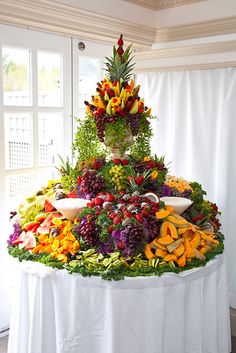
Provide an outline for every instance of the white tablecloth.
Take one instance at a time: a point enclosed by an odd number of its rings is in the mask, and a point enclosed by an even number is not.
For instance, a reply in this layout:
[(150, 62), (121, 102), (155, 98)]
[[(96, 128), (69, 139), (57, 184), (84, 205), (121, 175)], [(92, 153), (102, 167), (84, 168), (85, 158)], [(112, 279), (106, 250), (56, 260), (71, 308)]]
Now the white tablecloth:
[(120, 281), (105, 281), (96, 277), (85, 278), (79, 275), (71, 275), (64, 271), (51, 270), (40, 264), (25, 263), (21, 270), (21, 278), (12, 316), (9, 343), (8, 353), (227, 353), (231, 352), (227, 282), (224, 257), (222, 254), (202, 268), (184, 272), (180, 275), (166, 274), (160, 277), (148, 277), (130, 278)]

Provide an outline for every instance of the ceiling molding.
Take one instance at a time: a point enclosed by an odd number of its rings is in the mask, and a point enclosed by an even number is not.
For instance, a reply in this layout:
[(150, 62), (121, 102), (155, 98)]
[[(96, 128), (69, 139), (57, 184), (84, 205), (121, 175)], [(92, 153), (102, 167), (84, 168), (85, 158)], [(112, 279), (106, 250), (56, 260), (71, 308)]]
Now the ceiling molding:
[(156, 36), (156, 43), (165, 42), (170, 42), (174, 41), (191, 39), (195, 38), (206, 37), (236, 33), (236, 17), (231, 17), (227, 18), (203, 22), (187, 25), (163, 28), (157, 29)]
[(220, 53), (235, 52), (236, 50), (236, 40), (231, 40), (231, 41), (211, 43), (207, 43), (188, 46), (183, 47), (171, 48), (160, 49), (145, 51), (135, 52), (135, 58), (136, 62), (147, 60), (152, 60), (164, 58), (172, 58), (177, 57), (188, 56), (208, 54)]
[(171, 8), (179, 6), (189, 5), (189, 4), (201, 2), (207, 0), (123, 0), (125, 1), (133, 3), (137, 5), (155, 10), (161, 10), (169, 8)]
[(236, 67), (236, 61), (227, 61), (223, 62), (208, 63), (194, 64), (190, 64), (166, 66), (157, 66), (148, 68), (148, 67), (139, 68), (134, 70), (134, 74), (149, 72), (157, 72), (184, 71), (198, 70), (211, 69), (215, 69), (231, 67)]
[(151, 27), (133, 23), (79, 9), (78, 7), (71, 6), (59, 3), (55, 1), (47, 0), (7, 0), (0, 0), (0, 22), (6, 24), (17, 26), (64, 35), (82, 38), (84, 39), (100, 41), (113, 44), (115, 39), (121, 32), (124, 36), (127, 44), (133, 43), (135, 47), (150, 47), (155, 41), (156, 29)]

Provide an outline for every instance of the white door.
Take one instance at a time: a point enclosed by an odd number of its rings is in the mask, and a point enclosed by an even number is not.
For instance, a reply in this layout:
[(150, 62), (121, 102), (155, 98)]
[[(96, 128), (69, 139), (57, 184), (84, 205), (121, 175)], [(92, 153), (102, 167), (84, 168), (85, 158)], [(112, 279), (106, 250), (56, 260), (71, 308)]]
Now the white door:
[[(6, 249), (6, 241), (9, 235), (8, 226), (9, 210), (16, 210), (21, 200), (28, 196), (44, 185), (48, 180), (58, 176), (54, 166), (59, 164), (58, 154), (64, 158), (72, 156), (71, 147), (73, 134), (76, 130), (76, 124), (73, 124), (73, 116), (84, 117), (85, 113), (84, 100), (90, 100), (91, 95), (96, 92), (96, 84), (104, 75), (103, 66), (104, 56), (112, 56), (112, 46), (81, 40), (74, 39), (23, 29), (0, 25), (0, 194), (1, 198), (0, 207), (0, 221), (2, 231), (0, 237), (0, 330), (9, 325), (10, 307), (10, 299), (8, 293), (9, 278), (11, 278), (10, 263)], [(84, 50), (80, 50), (81, 42), (85, 45)]]

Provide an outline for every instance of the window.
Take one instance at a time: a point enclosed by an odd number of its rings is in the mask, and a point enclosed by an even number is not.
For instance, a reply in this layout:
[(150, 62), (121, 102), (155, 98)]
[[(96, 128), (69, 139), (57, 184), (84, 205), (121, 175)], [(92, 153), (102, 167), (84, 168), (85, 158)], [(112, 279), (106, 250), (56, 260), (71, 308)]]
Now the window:
[(2, 161), (0, 169), (0, 180), (5, 196), (4, 205), (7, 205), (7, 209), (17, 208), (20, 201), (42, 186), (49, 179), (57, 177), (57, 173), (54, 166), (58, 164), (58, 155), (66, 156), (70, 150), (72, 137), (71, 131), (72, 127), (71, 106), (71, 60), (70, 56), (71, 48), (71, 42), (69, 38), (52, 35), (5, 26), (1, 26), (0, 43), (1, 68), (0, 83), (2, 95), (1, 100), (0, 133), (2, 144), (0, 155)]

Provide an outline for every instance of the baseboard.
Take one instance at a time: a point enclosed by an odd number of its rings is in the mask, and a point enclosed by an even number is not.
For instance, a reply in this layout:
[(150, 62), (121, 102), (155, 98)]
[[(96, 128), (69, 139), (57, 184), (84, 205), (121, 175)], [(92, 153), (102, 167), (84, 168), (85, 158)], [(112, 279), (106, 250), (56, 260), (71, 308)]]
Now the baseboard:
[(9, 327), (3, 327), (2, 329), (1, 327), (0, 334), (0, 338), (5, 336), (9, 334)]
[(236, 338), (236, 309), (230, 308), (230, 314), (231, 328), (231, 332), (232, 336), (235, 336)]

